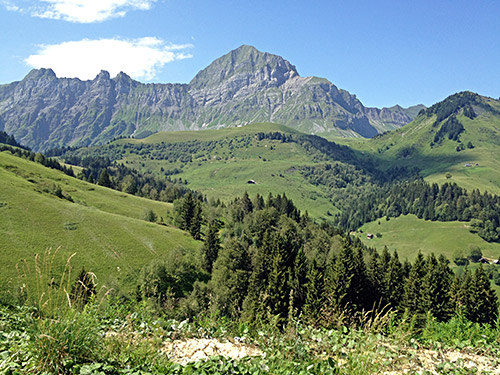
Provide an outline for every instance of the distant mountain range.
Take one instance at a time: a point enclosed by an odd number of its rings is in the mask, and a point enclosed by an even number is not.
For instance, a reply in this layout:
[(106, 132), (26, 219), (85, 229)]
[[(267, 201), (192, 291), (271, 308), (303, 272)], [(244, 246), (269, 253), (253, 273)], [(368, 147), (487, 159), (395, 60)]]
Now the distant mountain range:
[(241, 46), (216, 60), (206, 68), (198, 73), (189, 84), (145, 84), (134, 80), (122, 72), (112, 79), (107, 71), (103, 71), (90, 81), (82, 81), (76, 78), (58, 78), (51, 69), (32, 70), (23, 80), (0, 86), (0, 129), (14, 135), (17, 140), (35, 150), (42, 150), (63, 146), (80, 146), (100, 144), (115, 138), (125, 136), (144, 137), (158, 131), (192, 130), (238, 126), (256, 122), (275, 122), (312, 134), (332, 134), (350, 137), (370, 137), (406, 125), (425, 107), (421, 105), (408, 108), (397, 106), (382, 109), (365, 107), (355, 96), (337, 87), (326, 79), (315, 77), (301, 77), (291, 63), (279, 56), (261, 52), (251, 46)]

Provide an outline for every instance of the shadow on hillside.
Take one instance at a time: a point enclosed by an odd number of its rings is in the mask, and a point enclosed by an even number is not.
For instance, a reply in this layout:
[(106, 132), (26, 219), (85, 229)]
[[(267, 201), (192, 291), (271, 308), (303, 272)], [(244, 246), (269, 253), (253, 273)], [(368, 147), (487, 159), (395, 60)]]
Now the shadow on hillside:
[(386, 170), (392, 167), (415, 167), (419, 169), (422, 178), (435, 173), (442, 173), (446, 171), (451, 167), (462, 164), (465, 169), (465, 164), (472, 162), (471, 156), (461, 152), (445, 155), (430, 155), (423, 153), (418, 150), (414, 150), (414, 152), (407, 156), (391, 157), (386, 155), (375, 153), (367, 153), (363, 155), (366, 157), (372, 158), (375, 164)]

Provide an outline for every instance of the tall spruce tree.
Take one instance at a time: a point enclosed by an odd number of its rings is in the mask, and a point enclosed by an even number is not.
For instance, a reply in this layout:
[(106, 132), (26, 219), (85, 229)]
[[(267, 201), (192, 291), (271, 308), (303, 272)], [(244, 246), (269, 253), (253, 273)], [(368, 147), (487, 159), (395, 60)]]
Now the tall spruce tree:
[(268, 230), (265, 231), (261, 245), (252, 249), (251, 268), (251, 273), (249, 279), (248, 293), (244, 301), (244, 307), (243, 311), (247, 320), (253, 320), (260, 316), (265, 316), (266, 305), (268, 296), (267, 291), (268, 280), (270, 269), (272, 246), (272, 233)]
[(101, 172), (97, 181), (97, 183), (98, 185), (110, 188), (112, 187), (112, 184), (110, 176), (106, 168), (102, 168)]
[(381, 256), (380, 263), (381, 270), (384, 274), (386, 273), (389, 266), (389, 264), (391, 260), (391, 256), (387, 246), (384, 246)]
[(347, 312), (351, 312), (357, 308), (355, 297), (354, 285), (357, 283), (352, 281), (356, 276), (356, 268), (354, 252), (350, 241), (347, 239), (344, 244), (335, 260), (333, 267), (329, 268), (328, 279), (326, 287), (329, 298), (329, 307), (332, 311), (339, 310), (343, 310)]
[(446, 259), (442, 255), (439, 260), (432, 253), (427, 256), (425, 263), (425, 275), (421, 285), (422, 293), (422, 310), (430, 313), (440, 321), (444, 321), (448, 319), (451, 313), (451, 306), (449, 294), (451, 285), (453, 278), (453, 273), (449, 268)]
[(201, 231), (202, 215), (202, 211), (201, 202), (197, 199), (195, 199), (194, 204), (193, 216), (189, 225), (189, 231), (192, 237), (196, 240), (200, 240), (201, 238)]
[(298, 252), (294, 262), (293, 271), (293, 275), (290, 281), (290, 289), (293, 290), (293, 294), (294, 298), (293, 303), (293, 309), (297, 311), (302, 311), (305, 301), (308, 281), (307, 276), (308, 270), (307, 263), (307, 259), (304, 252), (301, 247)]
[(452, 308), (456, 314), (463, 316), (468, 319), (471, 319), (473, 300), (473, 276), (468, 268), (466, 267), (464, 272), (460, 275), (455, 276), (450, 288), (450, 300)]
[(498, 299), (496, 294), (491, 287), (490, 281), (482, 265), (481, 265), (474, 271), (473, 284), (473, 303), (471, 307), (471, 314), (470, 318), (472, 321), (480, 323), (495, 324), (498, 318)]
[(364, 259), (364, 254), (362, 248), (358, 247), (355, 254), (354, 261), (354, 276), (352, 280), (352, 291), (354, 294), (352, 300), (353, 305), (356, 310), (369, 310), (373, 308), (376, 301), (370, 287), (370, 282), (367, 274), (366, 265)]
[(196, 205), (195, 199), (193, 196), (192, 192), (189, 191), (184, 197), (181, 204), (180, 211), (180, 228), (184, 230), (190, 230), (191, 223), (195, 213)]
[(306, 276), (307, 283), (306, 286), (305, 301), (303, 309), (303, 316), (305, 320), (311, 324), (316, 325), (318, 324), (321, 318), (321, 314), (325, 307), (325, 296), (324, 289), (325, 291), (324, 269), (318, 265), (315, 259), (313, 259), (308, 268)]
[(405, 289), (403, 303), (403, 307), (412, 313), (417, 315), (420, 319), (424, 319), (426, 314), (425, 307), (423, 303), (423, 293), (422, 286), (426, 271), (425, 266), (425, 259), (421, 252), (419, 252), (415, 260), (405, 285)]
[(207, 236), (206, 234), (205, 240), (202, 247), (202, 265), (203, 269), (209, 273), (212, 273), (213, 264), (216, 260), (218, 256), (221, 247), (219, 238), (218, 234), (219, 228), (219, 224), (216, 222), (211, 222), (208, 227)]
[(405, 291), (404, 289), (405, 281), (403, 267), (399, 259), (397, 251), (395, 251), (389, 262), (388, 267), (383, 279), (383, 304), (387, 304), (393, 309), (398, 309), (401, 305)]
[(281, 322), (287, 317), (288, 313), (289, 293), (290, 295), (289, 284), (290, 268), (287, 267), (287, 261), (288, 255), (286, 251), (286, 244), (284, 239), (277, 233), (272, 236), (270, 266), (270, 271), (268, 279), (268, 285), (267, 289), (268, 293), (268, 308), (271, 313), (280, 317)]
[(199, 240), (201, 236), (202, 209), (200, 200), (194, 197), (193, 193), (189, 191), (181, 201), (179, 212), (179, 227), (184, 230), (189, 231), (193, 238)]
[(374, 301), (380, 304), (382, 296), (382, 289), (384, 278), (384, 276), (380, 262), (380, 257), (377, 251), (375, 249), (370, 255), (367, 265), (367, 273), (370, 283), (370, 289), (372, 292)]
[(247, 192), (245, 192), (241, 200), (241, 206), (243, 211), (245, 215), (252, 212), (254, 207), (252, 201), (251, 201)]
[(212, 278), (210, 284), (212, 291), (214, 295), (213, 308), (221, 314), (234, 318), (238, 318), (242, 311), (243, 302), (248, 292), (248, 285), (250, 273), (250, 266), (248, 253), (245, 247), (235, 239), (230, 239), (225, 242), (213, 267)]

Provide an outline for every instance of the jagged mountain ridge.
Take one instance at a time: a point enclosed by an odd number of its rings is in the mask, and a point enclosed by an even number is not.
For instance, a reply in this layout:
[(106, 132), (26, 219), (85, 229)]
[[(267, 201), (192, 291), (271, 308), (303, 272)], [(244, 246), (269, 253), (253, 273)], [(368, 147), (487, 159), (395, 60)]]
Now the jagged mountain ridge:
[(161, 130), (193, 130), (243, 125), (254, 122), (277, 122), (309, 133), (318, 134), (329, 132), (345, 136), (373, 137), (379, 133), (402, 126), (411, 121), (414, 108), (404, 109), (398, 106), (380, 109), (364, 107), (355, 95), (338, 88), (327, 80), (315, 77), (302, 77), (291, 63), (279, 56), (261, 52), (250, 46), (241, 46), (218, 59), (197, 74), (189, 84), (146, 84), (133, 80), (123, 72), (113, 78), (103, 70), (94, 80), (82, 81), (76, 78), (58, 78), (51, 69), (32, 70), (22, 81), (0, 86), (0, 129), (12, 134), (24, 144), (36, 150), (44, 150), (52, 147), (100, 144), (120, 136), (144, 136)]

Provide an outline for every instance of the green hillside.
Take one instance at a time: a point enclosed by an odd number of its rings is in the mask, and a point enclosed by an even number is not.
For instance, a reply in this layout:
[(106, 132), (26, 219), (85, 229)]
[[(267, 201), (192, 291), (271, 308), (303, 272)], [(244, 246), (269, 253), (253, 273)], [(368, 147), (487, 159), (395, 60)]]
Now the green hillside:
[[(401, 258), (413, 261), (420, 250), (424, 254), (436, 253), (445, 255), (449, 260), (453, 259), (453, 253), (458, 250), (468, 251), (472, 247), (479, 247), (485, 257), (492, 259), (498, 259), (500, 255), (500, 244), (487, 242), (469, 231), (469, 223), (456, 221), (448, 222), (427, 221), (412, 215), (407, 215), (396, 218), (391, 218), (388, 222), (385, 218), (364, 224), (356, 234), (366, 245), (381, 250), (386, 246), (392, 251), (397, 250)], [(368, 233), (375, 235), (371, 240), (367, 238)]]
[[(216, 130), (157, 133), (145, 139), (120, 139), (108, 145), (81, 149), (65, 154), (62, 159), (72, 155), (80, 157), (108, 158), (113, 162), (121, 163), (128, 167), (161, 177), (186, 180), (189, 188), (200, 191), (210, 199), (230, 200), (246, 191), (251, 195), (260, 194), (266, 197), (268, 193), (277, 194), (284, 193), (296, 203), (299, 208), (318, 218), (327, 218), (337, 210), (332, 201), (331, 188), (313, 185), (303, 174), (303, 168), (329, 162), (343, 161), (356, 162), (356, 156), (351, 150), (326, 141), (321, 138), (304, 134), (284, 126), (270, 123), (263, 123), (240, 127)], [(327, 155), (312, 143), (320, 141), (334, 156)]]
[[(401, 128), (369, 140), (353, 139), (336, 139), (337, 142), (342, 143), (361, 151), (368, 157), (372, 158), (382, 167), (387, 168), (394, 165), (418, 167), (427, 181), (442, 183), (446, 181), (456, 183), (468, 189), (486, 190), (496, 194), (500, 193), (500, 101), (465, 92), (453, 95), (430, 108), (409, 124)], [(434, 142), (437, 134), (451, 118), (455, 118), (464, 128), (455, 141), (447, 134), (438, 142)], [(469, 114), (471, 108), (473, 115)]]
[(256, 123), (243, 126), (233, 127), (215, 130), (210, 129), (199, 131), (183, 131), (159, 132), (142, 139), (129, 139), (127, 138), (117, 141), (117, 143), (130, 143), (134, 144), (147, 143), (158, 143), (165, 142), (169, 143), (180, 142), (186, 142), (195, 140), (202, 141), (213, 141), (231, 137), (247, 135), (253, 135), (263, 131), (270, 132), (281, 132), (289, 134), (300, 134), (299, 131), (283, 125), (271, 123)]
[[(0, 250), (0, 262), (3, 267), (0, 282), (2, 294), (17, 277), (16, 264), (22, 259), (32, 259), (35, 254), (42, 254), (47, 248), (58, 249), (60, 258), (65, 259), (75, 252), (73, 263), (77, 272), (83, 266), (97, 275), (99, 284), (128, 290), (135, 285), (130, 278), (138, 269), (156, 259), (164, 259), (186, 253), (194, 256), (200, 245), (187, 234), (173, 227), (146, 222), (144, 218), (146, 210), (152, 210), (160, 217), (166, 218), (172, 210), (171, 204), (153, 201), (126, 194), (78, 180), (32, 162), (13, 156), (8, 152), (0, 152)], [(55, 196), (59, 186), (65, 199)]]

